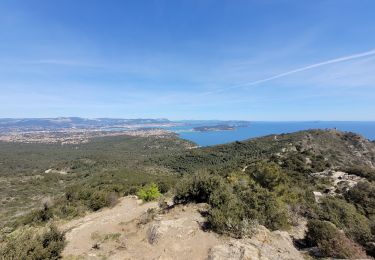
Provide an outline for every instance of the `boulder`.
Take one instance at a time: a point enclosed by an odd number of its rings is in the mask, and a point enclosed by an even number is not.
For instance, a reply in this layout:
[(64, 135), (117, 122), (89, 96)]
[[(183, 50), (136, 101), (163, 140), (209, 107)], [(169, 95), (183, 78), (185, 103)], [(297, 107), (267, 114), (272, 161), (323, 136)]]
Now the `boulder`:
[(252, 238), (235, 240), (234, 238), (228, 242), (212, 247), (209, 252), (208, 259), (213, 260), (222, 260), (226, 259), (237, 260), (269, 260), (278, 259), (282, 260), (293, 259), (304, 259), (301, 253), (294, 247), (293, 242), (289, 234), (284, 231), (274, 231), (272, 232), (263, 226), (259, 226), (256, 232)]

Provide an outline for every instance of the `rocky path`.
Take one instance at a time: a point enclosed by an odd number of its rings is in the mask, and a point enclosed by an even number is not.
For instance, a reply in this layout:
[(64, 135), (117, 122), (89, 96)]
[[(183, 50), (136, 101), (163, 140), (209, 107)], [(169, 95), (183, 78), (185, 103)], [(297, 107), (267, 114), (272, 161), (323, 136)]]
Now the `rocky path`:
[(152, 218), (145, 218), (145, 213), (148, 209), (157, 207), (157, 203), (142, 203), (134, 197), (125, 197), (113, 208), (90, 214), (80, 219), (74, 220), (61, 226), (66, 231), (67, 245), (63, 253), (64, 259), (180, 259), (184, 260), (199, 259), (221, 260), (226, 259), (240, 260), (245, 259), (253, 260), (282, 259), (304, 259), (293, 245), (292, 239), (287, 232), (281, 231), (272, 232), (264, 227), (259, 226), (253, 237), (245, 239), (234, 239), (201, 229), (206, 219), (199, 213), (207, 209), (207, 204), (190, 204), (185, 206), (181, 205), (176, 206), (164, 214), (154, 214)]
[(121, 233), (121, 226), (120, 224), (132, 221), (140, 217), (148, 209), (158, 207), (156, 202), (142, 204), (142, 202), (133, 197), (125, 197), (119, 200), (121, 201), (114, 207), (104, 209), (98, 212), (91, 213), (84, 217), (70, 222), (62, 226), (61, 229), (67, 232), (66, 237), (68, 243), (63, 252), (63, 257), (74, 256), (83, 256), (87, 258), (91, 258), (95, 259), (100, 256), (94, 249), (95, 245), (100, 247), (100, 242), (104, 239), (109, 238), (109, 240), (115, 238), (120, 231)]

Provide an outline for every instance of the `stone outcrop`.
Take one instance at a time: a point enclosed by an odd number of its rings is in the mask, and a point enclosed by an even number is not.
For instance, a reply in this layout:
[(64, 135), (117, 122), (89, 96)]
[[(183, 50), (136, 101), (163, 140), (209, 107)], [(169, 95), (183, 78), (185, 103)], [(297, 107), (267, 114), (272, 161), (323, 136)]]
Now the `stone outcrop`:
[(294, 246), (290, 235), (284, 231), (276, 231), (272, 232), (262, 226), (259, 226), (255, 234), (251, 239), (231, 240), (211, 248), (208, 257), (209, 260), (222, 260), (226, 259), (247, 260), (290, 259), (303, 259), (302, 255)]
[[(64, 228), (67, 232), (67, 238), (68, 244), (64, 251), (63, 256), (68, 259), (74, 258), (93, 259), (180, 259), (203, 259), (218, 260), (225, 259), (236, 260), (303, 259), (302, 254), (294, 247), (291, 236), (285, 231), (271, 231), (262, 226), (257, 226), (252, 238), (236, 239), (203, 230), (205, 219), (200, 212), (207, 210), (207, 204), (200, 204), (178, 205), (162, 214), (158, 214), (147, 221), (139, 221), (149, 208), (155, 208), (155, 203), (142, 203), (135, 197), (128, 197), (123, 199), (115, 207), (90, 214), (81, 219), (65, 224)], [(98, 245), (97, 237), (109, 239), (101, 239)]]

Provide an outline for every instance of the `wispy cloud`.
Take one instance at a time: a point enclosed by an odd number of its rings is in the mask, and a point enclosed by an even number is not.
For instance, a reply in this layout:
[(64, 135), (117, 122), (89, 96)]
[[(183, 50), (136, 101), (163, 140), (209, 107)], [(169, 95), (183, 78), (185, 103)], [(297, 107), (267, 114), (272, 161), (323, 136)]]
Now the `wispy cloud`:
[(369, 51), (350, 55), (348, 56), (341, 57), (317, 63), (299, 68), (262, 79), (242, 84), (229, 87), (223, 88), (208, 92), (207, 92), (202, 95), (209, 95), (230, 90), (240, 88), (256, 85), (270, 81), (280, 78), (281, 78), (298, 73), (313, 69), (329, 65), (339, 63), (353, 60), (358, 59), (375, 55), (375, 49)]
[(74, 66), (93, 67), (101, 67), (104, 65), (100, 64), (91, 62), (87, 62), (76, 60), (68, 60), (50, 59), (42, 59), (38, 60), (34, 60), (24, 61), (19, 62), (22, 64), (41, 65), (49, 65), (68, 66)]

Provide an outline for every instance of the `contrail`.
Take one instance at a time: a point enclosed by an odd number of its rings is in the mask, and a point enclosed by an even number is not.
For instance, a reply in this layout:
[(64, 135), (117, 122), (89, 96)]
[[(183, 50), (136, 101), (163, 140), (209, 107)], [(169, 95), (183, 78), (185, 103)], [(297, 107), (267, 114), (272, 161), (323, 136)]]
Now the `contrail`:
[(365, 57), (375, 55), (375, 49), (369, 51), (361, 53), (351, 55), (337, 58), (318, 63), (303, 67), (286, 72), (279, 74), (263, 79), (230, 87), (219, 89), (215, 91), (205, 93), (205, 95), (208, 95), (225, 91), (237, 88), (245, 87), (255, 85), (266, 82), (276, 79), (291, 75), (297, 73), (316, 68), (332, 64), (337, 63), (343, 62), (356, 59)]

